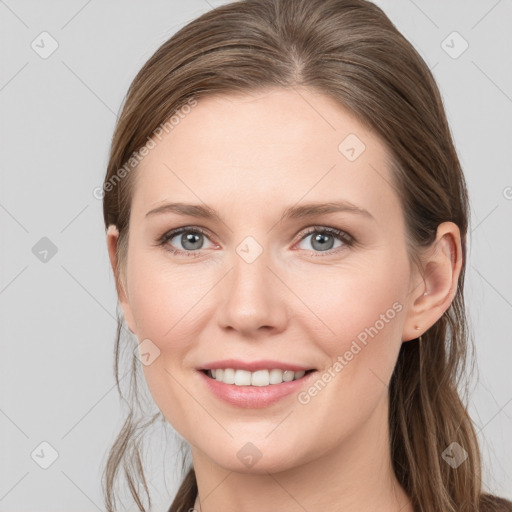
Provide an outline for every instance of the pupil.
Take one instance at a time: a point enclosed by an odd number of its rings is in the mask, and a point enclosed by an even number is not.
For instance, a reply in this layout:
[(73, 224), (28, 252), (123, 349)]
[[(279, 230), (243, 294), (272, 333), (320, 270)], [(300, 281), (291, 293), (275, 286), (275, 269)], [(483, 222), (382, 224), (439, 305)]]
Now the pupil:
[[(331, 249), (333, 244), (333, 238), (329, 235), (328, 235), (320, 233), (313, 238), (313, 242), (312, 243), (315, 248), (320, 250), (322, 251)], [(315, 242), (321, 244), (317, 247), (315, 247)], [(329, 238), (331, 239), (330, 241), (330, 245), (329, 244)], [(329, 245), (329, 247), (326, 246), (326, 244)]]
[(198, 234), (190, 233), (182, 235), (182, 241), (183, 247), (190, 249), (195, 249), (199, 248), (195, 246), (189, 247), (191, 246), (187, 246), (187, 244), (197, 244), (198, 241), (202, 235)]

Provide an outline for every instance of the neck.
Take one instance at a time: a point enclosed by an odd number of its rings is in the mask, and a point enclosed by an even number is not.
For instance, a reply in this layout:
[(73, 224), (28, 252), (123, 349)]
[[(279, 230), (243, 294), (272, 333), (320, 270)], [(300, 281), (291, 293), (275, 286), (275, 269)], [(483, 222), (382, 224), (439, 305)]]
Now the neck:
[(194, 508), (201, 512), (219, 512), (229, 510), (241, 512), (259, 512), (263, 510), (279, 510), (283, 512), (295, 512), (299, 510), (342, 510), (346, 512), (359, 512), (363, 510), (378, 510), (382, 512), (414, 512), (411, 501), (397, 480), (391, 465), (387, 400), (383, 400), (365, 424), (340, 441), (339, 445), (301, 465), (277, 472), (243, 473), (227, 470), (217, 465), (201, 451), (193, 446), (192, 453), (198, 488), (198, 495)]

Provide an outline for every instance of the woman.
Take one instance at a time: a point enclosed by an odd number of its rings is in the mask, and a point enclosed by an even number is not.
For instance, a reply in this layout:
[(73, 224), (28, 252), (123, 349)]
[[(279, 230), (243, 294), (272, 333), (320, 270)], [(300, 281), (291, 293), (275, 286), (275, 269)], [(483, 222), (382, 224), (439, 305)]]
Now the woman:
[[(464, 373), (467, 333), (463, 293), (468, 215), (467, 191), (437, 86), (426, 64), (377, 6), (363, 0), (258, 0), (229, 4), (206, 13), (180, 30), (149, 59), (130, 87), (114, 136), (104, 187), (104, 213), (108, 248), (122, 310), (116, 343), (116, 378), (122, 331), (126, 326), (140, 342), (132, 364), (133, 376), (140, 367), (155, 403), (163, 416), (189, 444), (193, 461), (169, 511), (371, 510), (412, 512), (512, 510), (512, 503), (482, 491), (480, 457), (475, 429), (457, 390), (457, 378)], [(135, 403), (109, 456), (104, 479), (107, 510), (115, 510), (113, 485), (122, 467), (139, 510), (146, 510), (139, 485), (149, 494), (138, 446), (144, 428), (160, 417), (160, 413), (140, 425)]]

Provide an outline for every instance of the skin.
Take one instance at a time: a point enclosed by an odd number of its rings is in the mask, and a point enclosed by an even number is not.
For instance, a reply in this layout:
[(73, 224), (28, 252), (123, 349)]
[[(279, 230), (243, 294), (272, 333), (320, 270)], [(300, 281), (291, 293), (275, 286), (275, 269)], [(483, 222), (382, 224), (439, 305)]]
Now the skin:
[[(455, 223), (440, 224), (435, 242), (423, 252), (423, 270), (411, 265), (406, 249), (404, 216), (386, 164), (389, 154), (384, 143), (331, 98), (309, 89), (272, 89), (252, 94), (216, 95), (202, 98), (186, 117), (152, 149), (138, 167), (132, 204), (127, 265), (116, 282), (125, 320), (140, 342), (148, 338), (161, 353), (151, 364), (143, 367), (149, 390), (166, 419), (190, 443), (202, 510), (207, 512), (279, 510), (285, 512), (321, 510), (412, 512), (411, 503), (392, 471), (388, 435), (388, 386), (402, 343), (418, 337), (437, 321), (453, 300), (461, 265), (460, 233)], [(299, 403), (295, 393), (264, 409), (244, 409), (222, 402), (208, 391), (196, 369), (204, 363), (227, 358), (246, 360), (275, 359), (327, 371), (364, 328), (374, 324), (397, 300), (402, 308), (307, 405)], [(367, 210), (373, 218), (344, 211), (307, 218), (280, 221), (284, 208), (311, 201), (324, 202), (345, 200)], [(148, 211), (168, 201), (210, 205), (225, 222), (167, 213), (145, 217)], [(186, 251), (180, 234), (160, 247), (155, 243), (164, 233), (181, 226), (202, 227), (208, 235), (195, 244), (197, 257), (173, 254), (164, 247)], [(310, 226), (333, 227), (349, 233), (358, 242), (350, 247), (336, 237), (326, 254), (314, 242), (315, 233), (304, 236)], [(348, 134), (355, 134), (367, 147), (355, 161), (349, 161), (337, 148)], [(246, 236), (253, 236), (264, 252), (250, 264), (235, 252)], [(262, 453), (258, 463), (246, 468), (236, 454), (249, 441)], [(117, 230), (108, 230), (107, 241), (112, 268), (116, 268)]]

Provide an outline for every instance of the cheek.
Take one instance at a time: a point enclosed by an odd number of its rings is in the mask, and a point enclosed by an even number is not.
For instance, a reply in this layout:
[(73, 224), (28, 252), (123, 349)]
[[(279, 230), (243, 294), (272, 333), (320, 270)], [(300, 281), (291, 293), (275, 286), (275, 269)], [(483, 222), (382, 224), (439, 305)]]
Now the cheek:
[[(391, 255), (381, 253), (373, 258), (358, 261), (357, 265), (325, 272), (322, 280), (314, 280), (300, 290), (304, 300), (321, 321), (316, 320), (313, 315), (302, 315), (304, 323), (303, 328), (313, 320), (320, 326), (316, 340), (317, 345), (327, 357), (325, 365), (331, 367), (337, 360), (343, 367), (337, 364), (335, 375), (344, 377), (334, 379), (355, 386), (362, 392), (376, 376), (385, 382), (391, 377), (401, 341), (408, 278), (406, 261), (395, 253)], [(323, 282), (321, 289), (313, 283)]]
[(379, 331), (390, 331), (390, 325), (399, 323), (393, 320), (399, 317), (398, 313), (404, 308), (404, 299), (407, 289), (408, 277), (403, 269), (408, 268), (396, 259), (379, 257), (372, 260), (368, 258), (348, 267), (329, 269), (303, 285), (301, 293), (304, 300), (325, 324), (326, 330), (331, 336), (325, 339), (331, 339), (336, 346), (336, 340), (354, 338), (361, 334), (360, 339), (364, 342), (365, 329), (374, 326)]
[(128, 285), (131, 312), (136, 325), (139, 342), (148, 343), (154, 354), (158, 354), (151, 363), (143, 366), (144, 375), (149, 390), (156, 404), (173, 427), (184, 436), (190, 427), (187, 421), (190, 414), (190, 396), (184, 386), (189, 376), (182, 373), (191, 371), (188, 357), (191, 349), (199, 338), (203, 326), (200, 321), (204, 304), (201, 300), (212, 285), (205, 281), (209, 274), (205, 272), (203, 279), (197, 277), (192, 270), (192, 266), (184, 265), (180, 268), (169, 263), (165, 257), (134, 251), (128, 264)]
[(318, 280), (311, 281), (309, 286), (300, 286), (304, 301), (321, 319), (321, 324), (309, 311), (300, 316), (301, 330), (309, 329), (310, 334), (313, 322), (320, 327), (311, 338), (325, 356), (325, 366), (314, 383), (298, 398), (306, 421), (312, 421), (307, 412), (313, 411), (318, 426), (322, 428), (326, 442), (346, 436), (365, 422), (385, 396), (401, 344), (401, 332), (405, 307), (403, 303), (406, 291), (407, 276), (403, 273), (407, 266), (399, 259), (386, 258), (381, 254), (379, 258), (346, 268), (335, 269), (327, 275), (320, 293), (312, 284)]
[[(128, 266), (128, 280), (130, 303), (139, 338), (148, 338), (159, 344), (182, 337), (186, 331), (190, 331), (195, 310), (205, 292), (208, 288), (203, 279), (198, 279), (191, 271), (192, 266), (184, 265), (180, 268), (172, 264), (162, 255), (141, 252), (135, 252)], [(180, 347), (179, 343), (173, 342), (170, 346), (176, 349)]]

